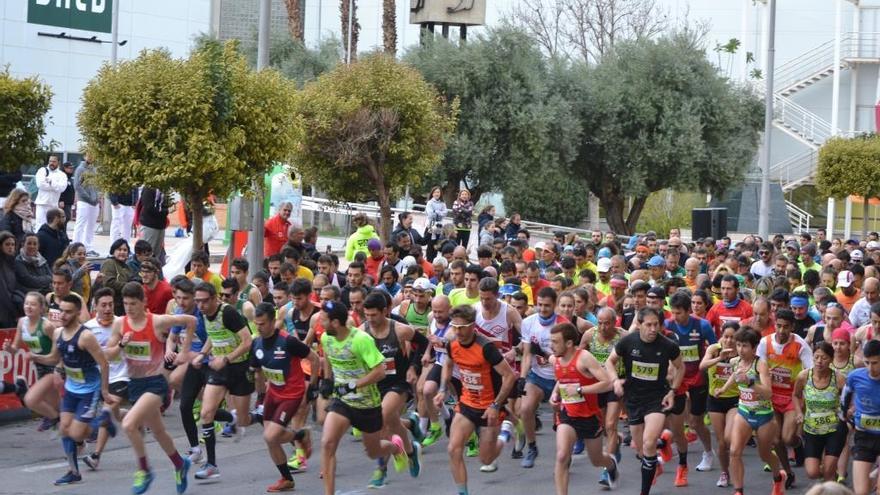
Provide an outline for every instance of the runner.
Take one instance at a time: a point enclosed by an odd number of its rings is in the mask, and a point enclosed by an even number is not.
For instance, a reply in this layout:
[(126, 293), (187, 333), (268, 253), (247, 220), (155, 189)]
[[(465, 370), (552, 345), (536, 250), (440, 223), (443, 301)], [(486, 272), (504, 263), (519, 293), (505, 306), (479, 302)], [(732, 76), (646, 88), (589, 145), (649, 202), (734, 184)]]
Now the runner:
[(739, 392), (732, 388), (720, 396), (716, 397), (715, 391), (724, 385), (732, 373), (732, 366), (729, 360), (736, 355), (734, 335), (739, 329), (739, 324), (735, 322), (726, 322), (722, 327), (722, 335), (718, 342), (709, 346), (700, 364), (700, 372), (706, 372), (709, 389), (709, 396), (707, 402), (707, 407), (718, 445), (718, 456), (722, 471), (715, 485), (719, 487), (728, 487), (730, 482), (729, 467), (730, 463), (729, 446), (730, 433), (733, 426), (733, 418), (737, 411)]
[[(384, 360), (385, 375), (377, 384), (381, 399), (383, 438), (399, 438), (403, 443), (407, 459), (395, 458), (395, 467), (399, 472), (408, 465), (410, 474), (414, 478), (420, 475), (420, 447), (415, 438), (421, 436), (417, 433), (413, 433), (414, 438), (410, 442), (407, 430), (401, 421), (400, 414), (405, 407), (412, 390), (407, 380), (407, 375), (410, 365), (408, 350), (413, 338), (414, 332), (413, 328), (385, 317), (385, 311), (388, 306), (387, 300), (383, 294), (375, 291), (369, 294), (364, 302), (365, 320), (362, 330), (372, 337), (376, 347), (383, 356)], [(377, 461), (378, 465), (368, 485), (371, 489), (384, 486), (387, 473), (387, 459), (380, 457)], [(414, 431), (418, 429), (418, 418), (413, 420)]]
[(831, 366), (835, 350), (829, 342), (820, 342), (815, 347), (813, 354), (813, 368), (802, 370), (795, 381), (794, 402), (797, 422), (803, 424), (805, 439), (805, 468), (808, 478), (829, 481), (836, 481), (838, 459), (846, 443), (848, 430), (846, 424), (840, 420), (840, 393), (845, 384), (845, 376), (835, 371)]
[(73, 293), (58, 299), (60, 328), (55, 331), (53, 337), (54, 342), (48, 354), (29, 354), (35, 364), (52, 366), (61, 361), (65, 370), (65, 390), (60, 409), (60, 431), (63, 447), (69, 467), (68, 472), (53, 483), (58, 486), (81, 482), (82, 478), (78, 467), (77, 450), (89, 436), (93, 421), (100, 423), (111, 421), (108, 408), (98, 411), (102, 397), (106, 408), (114, 404), (114, 399), (109, 392), (108, 372), (109, 368), (108, 363), (95, 336), (79, 322), (82, 309), (82, 299)]
[(557, 294), (551, 287), (545, 287), (538, 291), (535, 305), (536, 313), (524, 319), (522, 323), (522, 360), (520, 374), (514, 395), (524, 395), (520, 400), (519, 416), (524, 426), (526, 440), (528, 444), (528, 450), (521, 463), (522, 468), (532, 468), (538, 456), (538, 450), (536, 442), (537, 420), (537, 411), (541, 403), (547, 401), (555, 385), (555, 377), (553, 367), (548, 361), (551, 354), (550, 345), (550, 331), (556, 324), (568, 322), (567, 319), (555, 313)]
[(852, 337), (851, 351), (853, 352), (855, 365), (859, 367), (863, 366), (863, 345), (869, 341), (880, 338), (880, 301), (872, 305), (870, 311), (870, 322), (857, 330)]
[[(845, 378), (855, 368), (854, 356), (851, 350), (851, 341), (854, 337), (846, 330), (839, 328), (832, 335), (832, 343), (834, 354), (830, 367)], [(839, 456), (837, 470), (837, 481), (843, 483), (846, 479), (849, 471), (850, 449), (845, 447)], [(853, 429), (850, 423), (846, 422), (848, 433), (847, 439), (845, 445), (848, 446), (852, 444)]]
[(263, 405), (263, 437), (267, 445), (270, 457), (281, 475), (281, 479), (267, 488), (267, 492), (290, 491), (294, 489), (294, 481), (282, 446), (293, 441), (298, 449), (302, 449), (307, 459), (312, 451), (309, 431), (292, 429), (287, 426), (300, 409), (300, 404), (308, 393), (317, 393), (318, 374), (309, 377), (307, 392), (301, 360), (308, 359), (312, 369), (318, 369), (320, 362), (317, 354), (295, 336), (290, 335), (275, 328), (275, 309), (270, 303), (259, 303), (255, 310), (255, 322), (259, 335), (253, 342), (250, 354), (251, 364), (265, 379), (268, 385)]
[(445, 345), (448, 358), (444, 361), (439, 389), (433, 400), (436, 407), (442, 407), (447, 395), (446, 384), (451, 381), (454, 366), (460, 370), (463, 388), (451, 426), (448, 450), (451, 472), (456, 485), (458, 495), (468, 495), (468, 477), (463, 455), (466, 441), (478, 427), (480, 439), (479, 458), (483, 465), (492, 465), (511, 438), (513, 425), (506, 417), (504, 406), (516, 380), (516, 375), (497, 347), (475, 330), (476, 310), (469, 305), (459, 305), (451, 310), (451, 327), (457, 336)]
[(480, 301), (479, 294), (478, 284), (483, 275), (483, 271), (480, 266), (471, 264), (466, 267), (464, 273), (464, 287), (452, 289), (449, 294), (450, 302), (453, 307), (464, 304), (474, 304)]
[[(619, 397), (624, 397), (630, 428), (637, 452), (641, 459), (641, 495), (648, 495), (655, 480), (662, 472), (662, 466), (658, 464), (657, 454), (658, 444), (667, 413), (673, 407), (675, 391), (681, 384), (684, 377), (684, 369), (679, 348), (674, 342), (661, 334), (661, 313), (654, 309), (645, 307), (640, 310), (637, 317), (638, 330), (630, 333), (618, 341), (605, 363), (606, 370), (613, 375), (617, 373), (618, 362), (622, 362), (626, 377), (614, 380), (614, 393)], [(671, 458), (671, 446), (666, 441), (661, 446), (666, 458)], [(674, 372), (671, 384), (667, 378), (671, 367)]]
[(361, 431), (363, 445), (369, 458), (378, 459), (393, 455), (405, 456), (403, 440), (394, 434), (390, 441), (382, 439), (383, 419), (380, 394), (376, 384), (385, 377), (384, 357), (378, 350), (374, 340), (364, 331), (348, 326), (348, 308), (340, 302), (327, 301), (322, 304), (319, 320), (324, 332), (320, 341), (325, 354), (324, 367), (324, 378), (320, 384), (321, 393), (326, 399), (335, 394), (329, 405), (323, 425), (322, 440), (322, 469), (325, 495), (336, 495), (336, 453), (341, 439), (352, 425)]
[(772, 403), (776, 421), (780, 426), (776, 449), (776, 453), (787, 475), (786, 488), (793, 486), (795, 477), (788, 460), (787, 447), (794, 448), (800, 465), (803, 460), (803, 448), (802, 441), (798, 433), (799, 428), (792, 400), (795, 380), (801, 370), (812, 368), (812, 354), (809, 346), (801, 336), (793, 334), (794, 315), (791, 310), (781, 309), (776, 312), (776, 333), (762, 338), (756, 350), (757, 354), (762, 360), (766, 360), (772, 380)]
[(12, 391), (18, 395), (25, 407), (38, 414), (43, 418), (36, 431), (42, 432), (54, 428), (60, 420), (59, 411), (61, 399), (57, 389), (59, 378), (55, 376), (55, 367), (38, 363), (34, 356), (47, 356), (51, 353), (56, 327), (44, 316), (46, 312), (46, 300), (39, 292), (29, 292), (25, 298), (23, 306), (25, 316), (19, 319), (13, 341), (3, 341), (3, 350), (13, 355), (26, 344), (37, 374), (37, 380), (29, 389), (24, 378), (18, 377), (14, 383), (3, 383), (1, 390), (5, 393)]
[(721, 291), (721, 300), (710, 308), (706, 316), (706, 318), (712, 326), (716, 333), (716, 337), (720, 335), (722, 324), (728, 321), (740, 322), (752, 316), (753, 310), (750, 304), (739, 297), (739, 280), (733, 275), (726, 275), (722, 277), (720, 289)]
[[(244, 433), (244, 427), (249, 424), (249, 408), (250, 396), (255, 390), (253, 381), (249, 373), (248, 357), (252, 339), (246, 320), (231, 306), (220, 302), (212, 284), (201, 283), (196, 286), (194, 299), (202, 314), (208, 338), (200, 352), (196, 354), (190, 364), (198, 369), (207, 365), (207, 382), (203, 395), (200, 418), (207, 457), (207, 463), (194, 475), (197, 480), (218, 479), (220, 472), (216, 462), (215, 449), (216, 442), (214, 420), (237, 423), (237, 442)], [(218, 408), (228, 391), (228, 401), (236, 413), (232, 414)]]
[(880, 396), (880, 341), (870, 340), (863, 345), (863, 356), (865, 367), (856, 369), (849, 373), (842, 396), (842, 407), (848, 419), (854, 423), (855, 431), (852, 450), (853, 462), (853, 487), (856, 495), (868, 495), (877, 489), (877, 481), (869, 478), (880, 452), (880, 401), (875, 400)]
[[(454, 333), (450, 331), (450, 313), (451, 307), (447, 296), (440, 295), (432, 297), (431, 310), (433, 318), (429, 328), (428, 338), (431, 345), (426, 350), (422, 359), (423, 364), (422, 383), (418, 389), (422, 392), (423, 398), (422, 402), (425, 404), (427, 417), (420, 417), (420, 428), (427, 433), (422, 446), (427, 447), (437, 442), (442, 434), (442, 429), (439, 418), (441, 408), (446, 419), (448, 412), (445, 405), (440, 408), (436, 407), (433, 400), (440, 386), (443, 363), (446, 358), (446, 344)], [(460, 382), (460, 378), (453, 373), (452, 381)], [(459, 391), (461, 386), (456, 386), (454, 390)]]
[[(697, 467), (697, 471), (710, 471), (714, 460), (710, 433), (703, 420), (707, 407), (708, 385), (699, 366), (707, 347), (716, 343), (716, 336), (708, 322), (690, 315), (692, 303), (691, 298), (686, 292), (675, 292), (670, 299), (669, 305), (671, 309), (672, 317), (664, 321), (664, 328), (668, 337), (679, 345), (685, 373), (680, 388), (676, 390), (675, 404), (671, 410), (668, 422), (678, 449), (679, 463), (676, 471), (675, 486), (680, 487), (688, 485), (688, 469), (687, 460), (688, 442), (685, 432), (685, 419), (691, 429), (696, 432), (703, 445), (702, 459)], [(688, 400), (690, 404), (688, 417), (684, 415)]]
[[(598, 322), (597, 326), (588, 330), (583, 336), (579, 348), (588, 350), (600, 363), (604, 365), (613, 348), (625, 333), (623, 329), (615, 326), (617, 319), (616, 313), (611, 307), (600, 308), (597, 314)], [(614, 453), (615, 459), (619, 462), (621, 458), (620, 446), (622, 440), (617, 427), (620, 418), (621, 406), (620, 398), (611, 390), (598, 394), (598, 404), (603, 413), (606, 442), (606, 451)], [(618, 364), (615, 378), (622, 378), (623, 367)], [(600, 483), (608, 479), (609, 473), (603, 469), (600, 479)]]
[(187, 474), (191, 465), (189, 459), (182, 458), (176, 449), (172, 438), (166, 431), (161, 411), (170, 404), (169, 386), (162, 372), (165, 361), (165, 342), (172, 326), (177, 325), (186, 326), (189, 332), (195, 327), (196, 319), (189, 315), (154, 315), (146, 311), (145, 297), (142, 285), (130, 281), (123, 286), (122, 293), (125, 316), (114, 321), (111, 336), (107, 343), (107, 357), (112, 360), (117, 358), (121, 352), (129, 374), (128, 397), (132, 407), (125, 416), (122, 423), (138, 461), (139, 468), (134, 474), (133, 493), (141, 494), (147, 491), (154, 478), (146, 456), (143, 428), (149, 428), (153, 436), (173, 464), (177, 493), (182, 494), (187, 490)]
[(557, 453), (554, 474), (557, 495), (568, 495), (569, 471), (573, 446), (576, 440), (584, 440), (587, 453), (593, 466), (602, 466), (609, 474), (604, 486), (616, 489), (618, 479), (617, 460), (602, 450), (603, 424), (597, 394), (609, 390), (616, 375), (609, 375), (602, 365), (588, 351), (578, 348), (580, 334), (572, 323), (556, 324), (551, 331), (551, 344), (553, 355), (550, 359), (553, 364), (557, 383), (549, 400), (560, 417), (556, 432)]
[(236, 303), (237, 309), (241, 310), (244, 301), (248, 301), (255, 307), (264, 299), (260, 292), (253, 283), (248, 283), (249, 263), (246, 259), (239, 257), (233, 259), (230, 265), (230, 276), (237, 282), (239, 291)]
[(53, 292), (46, 294), (46, 298), (48, 310), (48, 318), (51, 323), (57, 327), (60, 327), (60, 314), (61, 316), (60, 301), (68, 295), (80, 298), (82, 308), (78, 317), (80, 322), (86, 322), (91, 318), (87, 305), (80, 295), (72, 291), (73, 283), (71, 272), (66, 268), (56, 268), (52, 273), (52, 286)]
[(734, 419), (731, 431), (730, 464), (731, 479), (735, 488), (734, 495), (744, 495), (744, 477), (743, 450), (755, 431), (760, 459), (770, 465), (773, 475), (772, 495), (781, 495), (785, 493), (785, 482), (787, 475), (773, 449), (777, 440), (779, 427), (774, 419), (773, 406), (771, 400), (772, 395), (771, 374), (767, 362), (755, 353), (761, 339), (759, 332), (751, 327), (743, 327), (734, 335), (738, 356), (731, 359), (732, 373), (724, 385), (713, 392), (716, 398), (724, 397), (735, 384), (739, 389), (738, 413)]
[[(97, 316), (83, 325), (93, 333), (106, 354), (107, 345), (112, 334), (112, 327), (115, 320), (114, 311), (114, 291), (106, 286), (97, 290), (92, 296)], [(118, 423), (122, 421), (120, 410), (121, 404), (128, 400), (128, 384), (129, 380), (126, 363), (123, 359), (117, 358), (109, 362), (109, 390), (115, 401), (110, 407), (111, 413)], [(82, 462), (92, 470), (97, 470), (101, 457), (107, 442), (111, 436), (115, 436), (116, 430), (112, 423), (97, 425), (93, 425), (93, 429), (99, 426), (94, 452), (82, 458)]]

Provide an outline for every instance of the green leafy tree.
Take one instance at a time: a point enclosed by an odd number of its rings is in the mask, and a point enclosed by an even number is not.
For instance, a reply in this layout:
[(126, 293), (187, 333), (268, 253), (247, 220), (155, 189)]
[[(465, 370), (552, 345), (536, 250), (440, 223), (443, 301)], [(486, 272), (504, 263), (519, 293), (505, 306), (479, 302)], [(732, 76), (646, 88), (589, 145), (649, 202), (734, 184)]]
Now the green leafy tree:
[[(110, 191), (122, 191), (143, 185), (180, 192), (189, 205), (200, 205), (210, 193), (224, 198), (236, 191), (249, 192), (255, 180), (264, 176), (274, 162), (288, 159), (293, 146), (293, 100), (296, 90), (292, 83), (273, 70), (252, 71), (234, 44), (205, 41), (186, 59), (174, 59), (164, 50), (143, 51), (137, 58), (120, 63), (115, 70), (106, 64), (86, 87), (78, 120), (88, 150), (96, 160), (95, 183)], [(193, 242), (196, 247), (202, 246), (202, 208), (193, 207)]]
[[(531, 178), (541, 181), (544, 171), (560, 167), (575, 156), (580, 125), (567, 102), (554, 95), (549, 84), (555, 68), (542, 55), (536, 41), (521, 30), (502, 26), (459, 46), (440, 39), (408, 52), (405, 59), (420, 71), (447, 99), (460, 101), (461, 109), (457, 130), (450, 142), (440, 167), (429, 178), (428, 184), (444, 186), (444, 197), (449, 204), (453, 201), (462, 182), (469, 188), (475, 201), (486, 191), (522, 192), (521, 178), (526, 170), (534, 172)], [(543, 200), (552, 202), (558, 198), (563, 202), (549, 207), (552, 211), (561, 211), (564, 205), (570, 206), (572, 202), (557, 195), (551, 195)], [(524, 210), (527, 218), (531, 218), (531, 210)]]
[(0, 70), (0, 171), (18, 171), (22, 165), (28, 165), (39, 161), (42, 145), (42, 139), (45, 134), (45, 116), (51, 105), (52, 93), (48, 85), (41, 83), (36, 77), (17, 79), (11, 77), (8, 66)]
[[(658, 39), (619, 43), (594, 69), (573, 65), (572, 70), (582, 75), (568, 79), (568, 97), (577, 110), (583, 131), (578, 158), (572, 164), (573, 177), (583, 180), (602, 203), (609, 226), (617, 233), (630, 234), (634, 231), (649, 194), (667, 188), (685, 191), (708, 191), (716, 195), (741, 183), (757, 149), (763, 124), (763, 104), (748, 91), (734, 85), (707, 60), (706, 53), (693, 36), (685, 32)], [(624, 206), (628, 197), (633, 197), (632, 207), (627, 213)]]
[[(300, 41), (292, 39), (288, 33), (283, 31), (275, 31), (270, 35), (269, 66), (276, 69), (289, 79), (293, 80), (299, 89), (306, 83), (331, 70), (341, 61), (341, 44), (337, 38), (331, 37), (322, 39), (315, 48), (310, 48)], [(255, 31), (249, 43), (242, 45), (242, 50), (252, 67), (256, 67), (257, 53), (257, 34)]]
[(880, 136), (872, 134), (850, 138), (834, 138), (827, 141), (819, 151), (818, 168), (816, 180), (819, 193), (823, 195), (838, 198), (844, 198), (850, 195), (858, 195), (864, 199), (862, 234), (864, 239), (867, 235), (869, 199), (880, 196)]
[(391, 197), (408, 183), (415, 186), (439, 163), (448, 137), (454, 131), (456, 105), (446, 106), (433, 87), (426, 82), (417, 71), (385, 55), (370, 55), (349, 66), (340, 66), (305, 86), (295, 99), (295, 121), (297, 125), (297, 144), (294, 160), (305, 179), (325, 191), (331, 197), (346, 201), (355, 201), (376, 198), (380, 207), (382, 222), (381, 230), (383, 238), (389, 239), (391, 229)]

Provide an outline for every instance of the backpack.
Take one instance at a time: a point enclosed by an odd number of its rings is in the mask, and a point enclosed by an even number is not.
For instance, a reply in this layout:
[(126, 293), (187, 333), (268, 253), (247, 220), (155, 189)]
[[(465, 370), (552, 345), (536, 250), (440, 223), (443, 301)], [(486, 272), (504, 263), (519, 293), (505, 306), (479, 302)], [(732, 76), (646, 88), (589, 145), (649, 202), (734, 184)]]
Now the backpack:
[[(36, 173), (27, 186), (27, 191), (30, 197), (31, 201), (35, 200), (39, 192), (39, 188), (36, 179)], [(46, 169), (46, 173), (48, 176), (48, 170), (46, 167), (42, 167), (42, 169)], [(36, 172), (39, 173), (40, 169)]]

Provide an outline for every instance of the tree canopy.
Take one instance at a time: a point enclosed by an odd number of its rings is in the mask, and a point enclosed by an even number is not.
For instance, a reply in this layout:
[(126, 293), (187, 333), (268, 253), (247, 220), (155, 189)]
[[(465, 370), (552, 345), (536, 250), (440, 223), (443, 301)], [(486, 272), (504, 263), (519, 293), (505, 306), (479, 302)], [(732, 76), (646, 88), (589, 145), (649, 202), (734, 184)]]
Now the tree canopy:
[(18, 171), (22, 165), (28, 165), (39, 161), (41, 148), (43, 147), (42, 139), (45, 134), (45, 117), (51, 106), (52, 93), (48, 85), (42, 83), (35, 77), (19, 79), (11, 77), (8, 66), (0, 70), (0, 171)]
[[(620, 43), (593, 68), (573, 66), (584, 75), (569, 79), (569, 101), (575, 106), (583, 130), (578, 158), (572, 162), (573, 176), (585, 182), (604, 205), (609, 226), (617, 233), (632, 233), (649, 193), (665, 189), (707, 191), (717, 194), (740, 183), (757, 150), (763, 125), (763, 108), (761, 102), (747, 90), (734, 85), (707, 60), (705, 51), (689, 33), (679, 33), (657, 39)], [(633, 197), (633, 206), (625, 216), (624, 204), (627, 197)]]
[[(842, 199), (852, 194), (860, 196), (864, 199), (865, 214), (863, 218), (867, 221), (868, 199), (880, 196), (880, 136), (871, 134), (850, 138), (833, 138), (827, 141), (819, 151), (818, 168), (816, 179), (817, 187), (821, 194)], [(867, 222), (863, 221), (863, 238), (867, 233)]]
[(447, 105), (432, 86), (427, 83), (416, 70), (385, 55), (375, 54), (349, 65), (343, 65), (307, 84), (295, 99), (294, 114), (297, 134), (294, 162), (306, 180), (326, 191), (330, 197), (346, 201), (377, 199), (382, 213), (382, 232), (385, 239), (390, 236), (391, 220), (390, 206), (392, 194), (400, 192), (406, 185), (417, 186), (440, 161), (447, 140), (455, 127), (456, 104)]
[[(236, 191), (250, 191), (254, 179), (264, 176), (275, 161), (287, 160), (293, 147), (292, 109), (295, 86), (273, 70), (252, 71), (237, 50), (234, 42), (220, 43), (206, 40), (186, 59), (175, 59), (165, 50), (142, 51), (136, 59), (121, 62), (115, 69), (106, 64), (86, 87), (78, 120), (87, 148), (96, 161), (95, 183), (110, 191), (123, 191), (143, 185), (181, 193), (191, 205), (198, 205), (210, 194), (225, 197)], [(201, 246), (200, 208), (194, 208), (194, 245)]]

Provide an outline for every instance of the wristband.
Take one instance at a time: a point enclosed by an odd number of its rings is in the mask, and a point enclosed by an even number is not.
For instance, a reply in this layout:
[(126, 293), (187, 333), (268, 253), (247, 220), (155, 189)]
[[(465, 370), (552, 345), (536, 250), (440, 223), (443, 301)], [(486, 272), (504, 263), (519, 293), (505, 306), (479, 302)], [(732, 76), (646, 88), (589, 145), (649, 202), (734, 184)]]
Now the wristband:
[(496, 411), (500, 410), (501, 406), (497, 403), (494, 402), (489, 406), (491, 409), (495, 409)]

